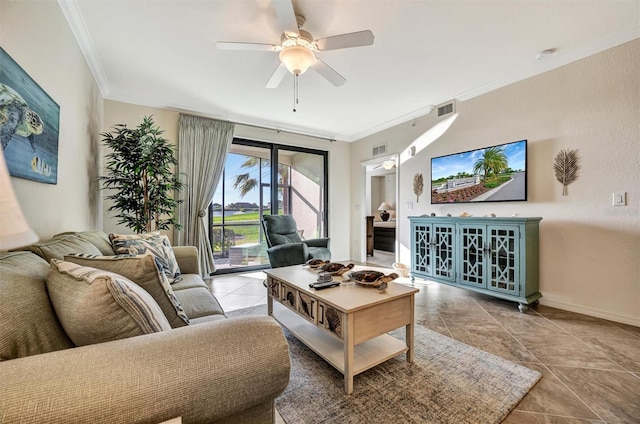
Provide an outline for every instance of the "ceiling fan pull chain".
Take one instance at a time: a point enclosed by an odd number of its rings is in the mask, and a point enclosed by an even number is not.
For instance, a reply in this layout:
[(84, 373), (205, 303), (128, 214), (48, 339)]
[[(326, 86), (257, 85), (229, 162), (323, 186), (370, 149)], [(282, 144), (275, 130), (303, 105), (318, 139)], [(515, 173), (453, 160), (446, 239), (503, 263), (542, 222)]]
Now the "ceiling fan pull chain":
[(296, 106), (298, 103), (298, 74), (294, 74), (294, 103), (293, 112), (296, 112)]

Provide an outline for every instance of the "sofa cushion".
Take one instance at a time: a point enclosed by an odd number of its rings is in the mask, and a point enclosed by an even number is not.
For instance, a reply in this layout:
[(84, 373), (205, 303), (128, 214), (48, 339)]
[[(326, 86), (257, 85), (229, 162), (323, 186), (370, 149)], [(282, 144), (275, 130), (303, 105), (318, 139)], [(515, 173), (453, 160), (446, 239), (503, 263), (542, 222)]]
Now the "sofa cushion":
[(145, 234), (128, 235), (110, 234), (109, 236), (113, 249), (116, 254), (141, 254), (149, 252), (159, 259), (164, 271), (171, 284), (180, 280), (181, 274), (172, 248), (167, 236), (163, 235), (158, 232), (153, 233)]
[(216, 299), (206, 287), (192, 287), (187, 289), (176, 290), (175, 294), (179, 301), (184, 305), (185, 313), (189, 316), (190, 320), (196, 320), (201, 317), (213, 315), (219, 315), (224, 316), (224, 311)]
[[(91, 231), (70, 232), (66, 232), (54, 235), (54, 238), (59, 237), (63, 237), (69, 235), (74, 235), (81, 239), (86, 241), (92, 244), (99, 249), (102, 255), (109, 256), (114, 254), (112, 246), (108, 236), (105, 232), (96, 230), (89, 230)], [(83, 253), (82, 251), (77, 253)]]
[(189, 288), (200, 287), (208, 289), (208, 287), (201, 277), (196, 274), (183, 274), (182, 278), (179, 282), (175, 283), (171, 286), (174, 291), (184, 290)]
[(193, 324), (226, 318), (224, 312), (217, 299), (212, 294), (209, 287), (198, 274), (182, 274), (182, 280), (172, 285), (175, 295), (185, 306), (185, 311), (190, 319), (190, 324)]
[(90, 267), (118, 274), (136, 283), (151, 295), (164, 313), (172, 328), (182, 327), (189, 324), (189, 319), (185, 313), (181, 304), (175, 296), (174, 291), (168, 281), (166, 276), (160, 269), (157, 258), (147, 253), (142, 255), (125, 255), (107, 256), (85, 255), (66, 255), (63, 260), (83, 266)]
[(170, 325), (159, 306), (146, 291), (126, 278), (113, 273), (89, 267), (83, 267), (73, 263), (52, 259), (47, 281), (47, 287), (53, 306), (62, 325), (71, 340), (78, 346), (94, 344), (162, 331), (171, 330)]
[(23, 251), (0, 254), (0, 361), (8, 360), (70, 348), (73, 344), (64, 331), (57, 318), (49, 299), (46, 286), (46, 279), (49, 268), (49, 264), (43, 259), (30, 252)]
[(101, 254), (99, 249), (91, 243), (82, 239), (75, 235), (67, 235), (63, 236), (55, 237), (52, 239), (32, 244), (20, 249), (23, 250), (28, 250), (43, 258), (45, 261), (50, 262), (51, 259), (63, 259), (64, 255), (79, 253), (99, 255)]

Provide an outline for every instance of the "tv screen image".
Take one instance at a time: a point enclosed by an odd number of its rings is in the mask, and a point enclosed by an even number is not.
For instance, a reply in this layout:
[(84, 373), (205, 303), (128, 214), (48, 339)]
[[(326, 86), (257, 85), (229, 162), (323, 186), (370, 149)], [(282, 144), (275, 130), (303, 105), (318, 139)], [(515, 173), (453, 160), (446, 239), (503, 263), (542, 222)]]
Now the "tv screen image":
[(431, 204), (513, 201), (527, 201), (527, 139), (439, 157), (431, 158)]

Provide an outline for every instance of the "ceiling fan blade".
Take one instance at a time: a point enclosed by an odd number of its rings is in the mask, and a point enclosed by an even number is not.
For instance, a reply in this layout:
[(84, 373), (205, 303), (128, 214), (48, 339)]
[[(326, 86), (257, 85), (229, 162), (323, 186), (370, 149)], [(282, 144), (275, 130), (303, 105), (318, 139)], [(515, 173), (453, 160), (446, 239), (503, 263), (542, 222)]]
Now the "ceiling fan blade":
[(269, 79), (266, 84), (266, 88), (277, 88), (280, 83), (283, 79), (286, 74), (287, 74), (288, 70), (284, 64), (280, 62), (280, 64), (273, 73)]
[(235, 42), (227, 42), (219, 41), (215, 43), (217, 48), (223, 50), (233, 50), (256, 51), (270, 51), (275, 52), (280, 49), (280, 45), (268, 44), (255, 43)]
[(347, 82), (345, 78), (320, 59), (316, 59), (316, 60), (311, 66), (312, 70), (313, 69), (330, 82), (335, 86), (340, 86)]
[(344, 34), (323, 38), (316, 40), (317, 48), (321, 51), (333, 50), (361, 46), (372, 45), (374, 41), (374, 35), (370, 30), (362, 31)]
[(296, 17), (292, 2), (292, 0), (271, 0), (279, 20), (283, 32), (288, 33), (299, 35), (298, 26)]

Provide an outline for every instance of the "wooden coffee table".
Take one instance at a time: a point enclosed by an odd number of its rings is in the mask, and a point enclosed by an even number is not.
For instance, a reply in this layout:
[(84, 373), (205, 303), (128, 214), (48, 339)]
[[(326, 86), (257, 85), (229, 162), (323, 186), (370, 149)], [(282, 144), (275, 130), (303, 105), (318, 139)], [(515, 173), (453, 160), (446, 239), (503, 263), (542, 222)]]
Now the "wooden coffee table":
[[(353, 391), (353, 377), (358, 374), (402, 353), (406, 353), (406, 360), (413, 363), (414, 321), (414, 296), (419, 289), (391, 282), (384, 291), (360, 286), (352, 282), (343, 282), (340, 286), (319, 290), (309, 288), (309, 284), (316, 281), (318, 272), (299, 265), (267, 270), (268, 312), (297, 338), (343, 374), (345, 392), (350, 395)], [(386, 333), (402, 326), (406, 327), (406, 343)], [(394, 270), (359, 266), (354, 270), (373, 269), (389, 274)], [(333, 277), (338, 281), (344, 281), (344, 277)], [(274, 301), (281, 306), (274, 309)]]

